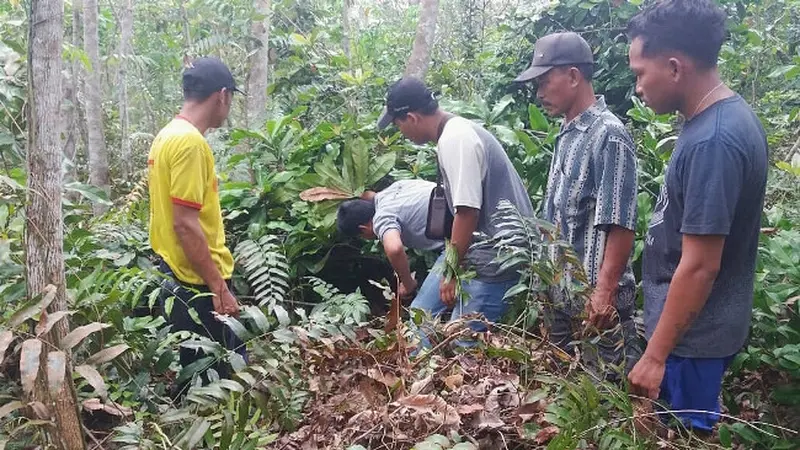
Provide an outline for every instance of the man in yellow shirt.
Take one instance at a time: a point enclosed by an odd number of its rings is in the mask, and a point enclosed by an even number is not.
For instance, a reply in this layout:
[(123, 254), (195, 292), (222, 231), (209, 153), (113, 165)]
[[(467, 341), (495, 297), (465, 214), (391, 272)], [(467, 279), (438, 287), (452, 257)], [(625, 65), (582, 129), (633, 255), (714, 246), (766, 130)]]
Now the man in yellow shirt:
[[(243, 354), (244, 344), (212, 314), (238, 316), (239, 305), (231, 290), (230, 280), (234, 265), (231, 252), (226, 248), (213, 154), (204, 136), (208, 129), (220, 127), (228, 116), (234, 92), (239, 92), (228, 68), (217, 58), (203, 58), (194, 61), (183, 73), (184, 102), (180, 114), (159, 132), (152, 145), (148, 159), (150, 206), (150, 240), (152, 248), (162, 258), (158, 268), (165, 276), (162, 285), (162, 297), (166, 315), (173, 331), (190, 331), (215, 340), (230, 350), (238, 350)], [(181, 347), (180, 364), (185, 368), (205, 355), (201, 352)], [(203, 372), (213, 366), (221, 376), (228, 376), (228, 366), (201, 364), (194, 372)], [(195, 310), (200, 323), (196, 323), (189, 312)]]

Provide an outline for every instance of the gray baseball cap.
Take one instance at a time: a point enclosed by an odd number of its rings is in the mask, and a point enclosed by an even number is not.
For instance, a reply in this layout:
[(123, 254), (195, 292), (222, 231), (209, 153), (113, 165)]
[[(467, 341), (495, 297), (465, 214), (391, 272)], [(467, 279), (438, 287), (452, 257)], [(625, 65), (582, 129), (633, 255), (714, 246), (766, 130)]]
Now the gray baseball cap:
[(561, 66), (593, 63), (593, 53), (588, 43), (579, 35), (573, 32), (564, 32), (547, 35), (537, 40), (534, 46), (533, 58), (530, 67), (519, 75), (514, 82), (526, 82), (534, 79), (544, 74), (554, 67)]

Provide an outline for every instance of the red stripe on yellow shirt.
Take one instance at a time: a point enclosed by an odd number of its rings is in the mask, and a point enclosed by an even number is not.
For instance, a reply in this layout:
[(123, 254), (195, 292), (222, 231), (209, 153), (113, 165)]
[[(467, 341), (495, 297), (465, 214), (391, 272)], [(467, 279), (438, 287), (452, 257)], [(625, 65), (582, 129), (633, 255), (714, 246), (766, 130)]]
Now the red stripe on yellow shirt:
[(172, 202), (172, 203), (188, 207), (199, 210), (202, 209), (203, 205), (198, 203), (192, 202), (185, 200), (173, 197), (171, 198)]

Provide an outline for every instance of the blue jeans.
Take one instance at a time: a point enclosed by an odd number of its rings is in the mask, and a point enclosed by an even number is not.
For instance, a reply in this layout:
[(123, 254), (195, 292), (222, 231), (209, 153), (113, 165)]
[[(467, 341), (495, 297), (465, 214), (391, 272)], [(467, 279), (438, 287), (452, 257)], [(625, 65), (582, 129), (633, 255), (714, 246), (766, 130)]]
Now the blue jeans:
[[(455, 320), (465, 315), (480, 313), (488, 322), (496, 322), (501, 319), (507, 308), (507, 303), (503, 298), (506, 292), (517, 283), (518, 278), (506, 281), (498, 282), (483, 281), (476, 278), (462, 284), (463, 291), (466, 295), (466, 299), (458, 299), (450, 315), (450, 320)], [(424, 311), (437, 320), (450, 308), (440, 299), (440, 285), (443, 275), (442, 271), (444, 256), (444, 252), (437, 260), (410, 306), (411, 309), (418, 309)], [(484, 323), (478, 320), (469, 322), (470, 327), (476, 331), (485, 331), (486, 327)], [(421, 347), (430, 347), (430, 342), (426, 333), (421, 331)]]
[[(734, 356), (722, 358), (687, 358), (669, 355), (666, 362), (664, 378), (661, 385), (660, 399), (664, 402), (673, 410), (695, 410), (699, 412), (673, 413), (687, 428), (711, 432), (719, 418), (720, 407), (719, 400), (722, 384), (723, 376)], [(668, 421), (673, 415), (665, 415), (661, 418)]]

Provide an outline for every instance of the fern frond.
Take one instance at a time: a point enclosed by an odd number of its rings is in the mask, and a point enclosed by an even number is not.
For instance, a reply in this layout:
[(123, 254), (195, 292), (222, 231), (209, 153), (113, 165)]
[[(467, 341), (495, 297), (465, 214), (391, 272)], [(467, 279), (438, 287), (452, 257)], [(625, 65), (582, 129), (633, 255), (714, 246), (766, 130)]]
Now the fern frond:
[(241, 241), (235, 248), (236, 261), (243, 270), (248, 283), (259, 306), (266, 306), (271, 314), (275, 314), (283, 324), (287, 314), (282, 304), (286, 302), (289, 296), (290, 284), (290, 267), (278, 237), (271, 235), (266, 235), (257, 240), (249, 240)]

